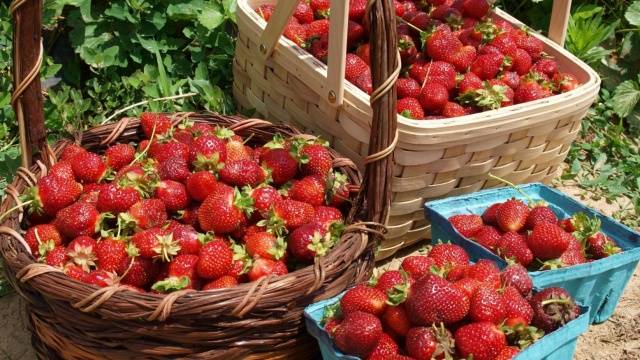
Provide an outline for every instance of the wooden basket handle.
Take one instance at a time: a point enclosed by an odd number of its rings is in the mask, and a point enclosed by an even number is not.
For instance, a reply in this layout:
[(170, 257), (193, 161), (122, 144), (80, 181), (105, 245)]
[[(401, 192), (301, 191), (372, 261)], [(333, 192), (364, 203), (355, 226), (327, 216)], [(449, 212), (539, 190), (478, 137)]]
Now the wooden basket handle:
[(564, 47), (570, 14), (572, 0), (554, 0), (551, 15), (550, 24), (548, 32), (548, 37), (559, 45)]

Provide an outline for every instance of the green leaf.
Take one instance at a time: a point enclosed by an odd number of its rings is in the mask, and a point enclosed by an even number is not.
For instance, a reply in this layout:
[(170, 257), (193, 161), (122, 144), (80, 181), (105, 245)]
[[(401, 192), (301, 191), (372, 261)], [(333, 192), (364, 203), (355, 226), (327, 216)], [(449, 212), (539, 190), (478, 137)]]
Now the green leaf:
[(616, 114), (623, 118), (629, 115), (636, 106), (640, 100), (640, 85), (638, 82), (631, 80), (627, 80), (620, 84), (615, 90), (611, 101), (611, 105)]
[(202, 25), (209, 30), (213, 30), (219, 26), (224, 22), (225, 18), (224, 14), (221, 12), (219, 7), (214, 4), (209, 4), (202, 9), (202, 11), (198, 14), (197, 18), (201, 25)]
[(625, 13), (625, 17), (628, 22), (632, 25), (636, 26), (640, 26), (640, 1), (636, 0), (628, 7), (626, 12)]

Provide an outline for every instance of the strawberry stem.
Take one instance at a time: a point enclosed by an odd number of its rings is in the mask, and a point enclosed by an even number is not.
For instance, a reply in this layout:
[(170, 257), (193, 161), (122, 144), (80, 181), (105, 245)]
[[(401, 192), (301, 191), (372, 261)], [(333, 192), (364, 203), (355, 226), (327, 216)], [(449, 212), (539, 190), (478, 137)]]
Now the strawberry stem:
[(0, 222), (2, 222), (5, 218), (7, 216), (13, 212), (14, 211), (27, 205), (28, 205), (34, 201), (35, 200), (31, 200), (24, 202), (15, 206), (7, 211), (1, 215), (0, 216)]
[(488, 176), (493, 179), (501, 182), (511, 187), (517, 191), (527, 199), (527, 200), (530, 204), (534, 204), (535, 202), (532, 198), (516, 185), (513, 183), (507, 180), (494, 175), (490, 173), (489, 172)]
[(414, 30), (420, 33), (420, 34), (425, 33), (425, 31), (417, 27), (399, 16), (396, 16), (396, 19), (405, 24)]
[(128, 166), (130, 166), (134, 164), (139, 161), (142, 157), (144, 157), (150, 148), (151, 145), (154, 139), (155, 132), (156, 130), (157, 122), (155, 122), (152, 131), (150, 138), (147, 145), (143, 151), (137, 155), (134, 159)]

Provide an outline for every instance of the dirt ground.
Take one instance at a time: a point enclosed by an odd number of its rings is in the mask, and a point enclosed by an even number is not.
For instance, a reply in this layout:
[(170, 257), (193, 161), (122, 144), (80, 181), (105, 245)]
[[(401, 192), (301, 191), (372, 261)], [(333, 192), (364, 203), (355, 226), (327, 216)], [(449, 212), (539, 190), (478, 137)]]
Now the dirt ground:
[[(581, 336), (578, 343), (575, 360), (640, 360), (640, 267), (635, 273), (626, 290), (612, 318), (603, 324), (591, 326), (588, 332)], [(11, 294), (0, 299), (0, 360), (36, 359), (30, 345), (30, 338), (26, 328), (27, 322), (23, 313), (24, 308), (21, 300), (17, 294)], [(584, 202), (606, 214), (611, 214), (619, 209), (619, 204), (608, 204), (603, 200), (596, 202), (580, 199)], [(576, 187), (562, 187), (562, 190), (579, 198), (580, 192)]]

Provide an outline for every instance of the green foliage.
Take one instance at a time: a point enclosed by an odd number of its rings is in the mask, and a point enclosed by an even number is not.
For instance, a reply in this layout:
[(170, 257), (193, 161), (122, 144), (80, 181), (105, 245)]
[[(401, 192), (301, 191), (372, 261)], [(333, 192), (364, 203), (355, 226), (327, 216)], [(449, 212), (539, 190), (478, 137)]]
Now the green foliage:
[(587, 5), (579, 8), (572, 13), (569, 21), (566, 40), (566, 48), (585, 62), (592, 65), (602, 61), (614, 51), (603, 47), (600, 45), (605, 43), (615, 35), (615, 31), (619, 24), (619, 21), (607, 22), (603, 21), (604, 8), (593, 5)]

